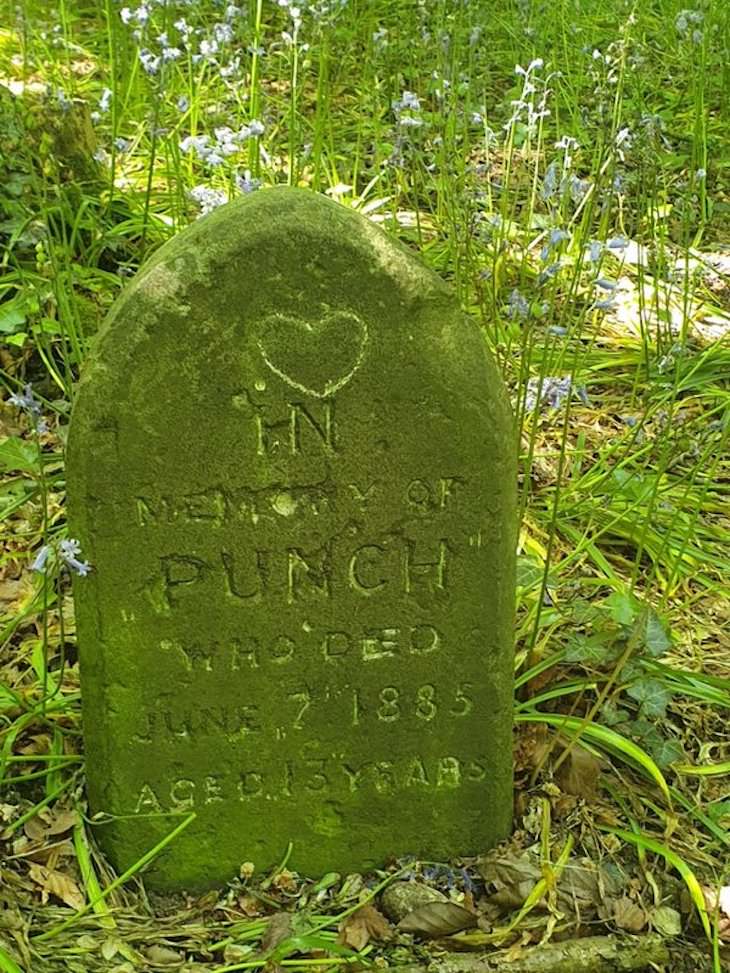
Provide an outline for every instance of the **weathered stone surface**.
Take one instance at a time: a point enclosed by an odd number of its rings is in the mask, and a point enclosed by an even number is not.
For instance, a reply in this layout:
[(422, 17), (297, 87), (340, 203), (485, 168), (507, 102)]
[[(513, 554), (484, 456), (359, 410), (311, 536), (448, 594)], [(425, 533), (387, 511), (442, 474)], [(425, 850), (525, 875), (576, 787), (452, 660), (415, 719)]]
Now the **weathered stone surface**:
[(506, 395), (477, 327), (463, 316), (443, 283), (368, 221), (340, 205), (305, 191), (276, 188), (233, 203), (196, 223), (158, 251), (125, 292), (100, 333), (79, 387), (71, 424), (67, 470), (70, 525), (95, 569), (76, 589), (90, 804), (118, 817), (98, 834), (117, 866), (126, 868), (194, 810), (198, 817), (155, 863), (147, 878), (157, 888), (206, 887), (229, 879), (246, 859), (268, 868), (294, 843), (290, 865), (306, 873), (359, 869), (408, 853), (435, 859), (482, 851), (509, 832), (511, 813), (511, 708), (515, 447)]

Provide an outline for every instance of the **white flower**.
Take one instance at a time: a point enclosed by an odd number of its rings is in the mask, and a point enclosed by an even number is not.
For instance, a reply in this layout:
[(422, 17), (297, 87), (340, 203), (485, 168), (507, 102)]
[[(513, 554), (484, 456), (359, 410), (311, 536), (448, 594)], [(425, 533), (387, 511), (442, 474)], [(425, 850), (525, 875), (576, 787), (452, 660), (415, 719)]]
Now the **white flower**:
[(201, 184), (190, 190), (189, 195), (201, 208), (200, 216), (206, 215), (227, 202), (227, 197), (225, 193), (211, 188)]
[(106, 113), (109, 109), (113, 95), (112, 89), (105, 87), (102, 92), (99, 102), (99, 109), (102, 113)]
[(139, 51), (138, 56), (144, 70), (150, 76), (155, 75), (159, 69), (161, 61), (161, 57), (158, 55), (154, 55), (153, 52), (146, 48)]

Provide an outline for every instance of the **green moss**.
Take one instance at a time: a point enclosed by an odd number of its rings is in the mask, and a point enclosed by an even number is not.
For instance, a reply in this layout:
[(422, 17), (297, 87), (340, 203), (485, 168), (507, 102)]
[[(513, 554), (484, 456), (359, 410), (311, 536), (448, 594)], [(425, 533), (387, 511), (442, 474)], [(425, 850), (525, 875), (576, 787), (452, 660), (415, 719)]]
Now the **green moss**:
[(148, 873), (155, 888), (203, 888), (232, 878), (243, 860), (270, 867), (293, 841), (292, 866), (306, 873), (358, 869), (407, 852), (437, 858), (483, 850), (508, 833), (511, 819), (511, 694), (515, 527), (515, 445), (506, 394), (478, 330), (459, 311), (443, 282), (358, 214), (309, 192), (276, 188), (227, 205), (166, 243), (126, 290), (103, 327), (79, 388), (68, 443), (69, 520), (95, 567), (76, 589), (90, 805), (119, 817), (98, 834), (118, 867), (128, 867), (193, 808), (199, 816)]

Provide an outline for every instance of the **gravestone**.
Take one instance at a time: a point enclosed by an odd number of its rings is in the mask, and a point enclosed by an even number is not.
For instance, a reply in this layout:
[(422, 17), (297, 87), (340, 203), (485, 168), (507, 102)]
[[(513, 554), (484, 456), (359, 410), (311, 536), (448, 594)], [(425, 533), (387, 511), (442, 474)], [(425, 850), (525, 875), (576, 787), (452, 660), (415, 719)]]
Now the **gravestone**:
[(71, 420), (67, 469), (69, 524), (94, 570), (75, 586), (90, 808), (113, 815), (97, 835), (118, 869), (127, 868), (195, 811), (196, 817), (154, 861), (146, 876), (151, 887), (200, 889), (228, 881), (245, 861), (269, 869), (293, 846), (289, 866), (309, 875), (363, 869), (407, 853), (437, 859), (483, 851), (509, 833), (511, 817), (512, 629), (514, 579), (516, 447), (505, 390), (477, 326), (461, 314), (447, 287), (405, 249), (351, 209), (306, 191), (278, 187), (231, 203), (189, 227), (160, 249), (117, 301), (85, 366)]

